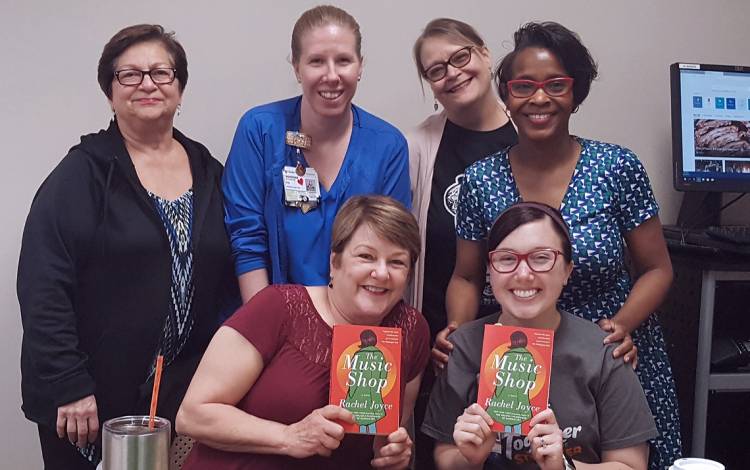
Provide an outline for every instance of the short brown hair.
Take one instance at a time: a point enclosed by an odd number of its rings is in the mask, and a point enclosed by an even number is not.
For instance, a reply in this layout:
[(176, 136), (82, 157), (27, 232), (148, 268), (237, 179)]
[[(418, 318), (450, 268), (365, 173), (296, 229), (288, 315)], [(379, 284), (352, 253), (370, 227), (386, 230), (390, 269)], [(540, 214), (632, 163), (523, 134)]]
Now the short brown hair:
[(377, 343), (377, 336), (373, 330), (369, 329), (364, 329), (360, 334), (360, 349), (371, 346), (375, 346)]
[(425, 71), (421, 62), (421, 50), (426, 39), (434, 37), (443, 37), (455, 40), (459, 43), (466, 45), (473, 45), (479, 47), (486, 47), (485, 42), (476, 30), (468, 24), (455, 19), (445, 18), (437, 18), (428, 23), (421, 34), (416, 40), (413, 47), (413, 54), (418, 73), (420, 80), (422, 79)]
[(107, 98), (112, 99), (112, 85), (117, 60), (129, 47), (141, 43), (155, 41), (161, 43), (171, 57), (176, 71), (175, 75), (178, 81), (178, 86), (181, 94), (187, 84), (188, 74), (186, 54), (182, 46), (174, 37), (175, 32), (166, 32), (162, 26), (157, 24), (140, 24), (127, 27), (116, 33), (104, 47), (99, 61), (97, 78), (101, 88)]
[(521, 331), (515, 331), (510, 335), (511, 343), (511, 348), (522, 348), (526, 347), (528, 343), (528, 339), (525, 333)]
[(563, 257), (569, 263), (572, 259), (572, 244), (568, 226), (558, 210), (544, 203), (530, 201), (528, 202), (519, 202), (505, 209), (494, 222), (487, 237), (487, 252), (495, 250), (504, 239), (517, 228), (528, 223), (548, 218), (552, 221), (553, 229), (561, 240)]
[(334, 24), (350, 28), (355, 37), (355, 48), (357, 56), (360, 60), (362, 59), (361, 48), (362, 39), (359, 25), (352, 15), (344, 10), (334, 6), (328, 5), (320, 5), (306, 11), (299, 17), (294, 26), (291, 41), (291, 57), (293, 65), (299, 62), (302, 49), (302, 36), (313, 28)]
[(391, 197), (379, 195), (361, 195), (352, 197), (344, 203), (338, 212), (333, 225), (332, 234), (331, 251), (334, 256), (334, 262), (343, 251), (351, 239), (355, 231), (361, 226), (367, 224), (380, 237), (408, 251), (410, 256), (411, 268), (419, 256), (421, 248), (419, 228), (413, 215), (399, 202)]

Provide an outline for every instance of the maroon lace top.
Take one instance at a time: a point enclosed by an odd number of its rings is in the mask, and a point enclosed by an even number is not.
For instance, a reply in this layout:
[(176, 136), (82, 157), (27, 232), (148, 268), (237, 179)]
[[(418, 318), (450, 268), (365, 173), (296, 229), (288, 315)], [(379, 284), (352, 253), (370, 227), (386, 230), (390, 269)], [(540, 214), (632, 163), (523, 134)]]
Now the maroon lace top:
[[(297, 285), (274, 285), (264, 289), (226, 321), (225, 325), (234, 328), (254, 345), (263, 358), (264, 368), (254, 385), (236, 406), (254, 416), (286, 424), (298, 422), (314, 410), (328, 404), (331, 353), (332, 329), (318, 314), (305, 288)], [(341, 468), (368, 468), (372, 456), (372, 436), (347, 435), (330, 458), (316, 457), (300, 459), (284, 456), (230, 452), (222, 451), (197, 443), (183, 466), (183, 470), (222, 469), (227, 470), (264, 469)], [(386, 317), (380, 325), (403, 328), (401, 391), (424, 370), (429, 358), (429, 331), (425, 320), (419, 312), (400, 301)]]

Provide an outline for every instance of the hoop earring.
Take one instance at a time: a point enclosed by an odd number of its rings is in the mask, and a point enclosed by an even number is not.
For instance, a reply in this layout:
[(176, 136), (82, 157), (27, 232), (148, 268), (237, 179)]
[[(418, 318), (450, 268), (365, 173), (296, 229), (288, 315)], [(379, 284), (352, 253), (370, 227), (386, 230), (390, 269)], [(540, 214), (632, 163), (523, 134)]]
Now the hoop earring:
[(508, 119), (512, 119), (511, 113), (507, 107), (503, 107), (503, 111), (505, 115), (506, 115)]

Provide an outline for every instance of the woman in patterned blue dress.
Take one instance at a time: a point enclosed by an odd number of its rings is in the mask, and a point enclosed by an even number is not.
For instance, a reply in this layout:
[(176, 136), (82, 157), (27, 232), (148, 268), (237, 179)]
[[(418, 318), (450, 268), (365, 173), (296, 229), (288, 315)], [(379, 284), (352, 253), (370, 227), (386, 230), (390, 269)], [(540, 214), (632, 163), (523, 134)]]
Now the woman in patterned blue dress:
[[(503, 210), (520, 200), (543, 202), (560, 209), (571, 230), (575, 270), (560, 299), (560, 308), (595, 322), (609, 334), (604, 342), (623, 341), (614, 354), (635, 365), (661, 435), (651, 444), (650, 469), (666, 469), (681, 453), (679, 419), (672, 375), (661, 330), (653, 313), (663, 301), (672, 280), (671, 264), (662, 234), (657, 205), (645, 170), (633, 152), (619, 146), (571, 136), (569, 132), (569, 119), (586, 97), (597, 72), (594, 61), (575, 33), (556, 23), (529, 23), (515, 33), (515, 49), (503, 59), (497, 71), (498, 89), (518, 129), (519, 143), (469, 166), (461, 189), (457, 219), (457, 258), (446, 299), (448, 320), (462, 323), (476, 316), (476, 302), (485, 278), (484, 241), (493, 221)], [(625, 250), (631, 260), (635, 276), (631, 278)]]

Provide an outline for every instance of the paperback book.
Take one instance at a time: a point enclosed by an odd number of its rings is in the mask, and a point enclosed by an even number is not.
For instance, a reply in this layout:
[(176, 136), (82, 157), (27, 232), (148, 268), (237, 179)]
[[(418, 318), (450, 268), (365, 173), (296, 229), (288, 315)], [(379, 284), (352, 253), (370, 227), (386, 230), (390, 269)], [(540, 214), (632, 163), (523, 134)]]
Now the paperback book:
[(333, 337), (329, 403), (349, 410), (355, 417), (356, 424), (342, 423), (347, 433), (388, 435), (399, 428), (400, 402), (401, 348), (402, 341), (401, 328), (348, 325), (335, 325), (333, 329)]
[(548, 404), (554, 331), (501, 325), (485, 325), (480, 373), (479, 378), (477, 403), (484, 408), (494, 421), (493, 431), (526, 435), (530, 431), (529, 421), (534, 415), (547, 408)]

